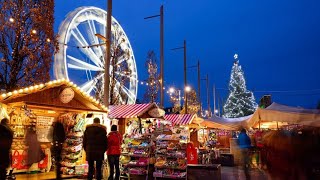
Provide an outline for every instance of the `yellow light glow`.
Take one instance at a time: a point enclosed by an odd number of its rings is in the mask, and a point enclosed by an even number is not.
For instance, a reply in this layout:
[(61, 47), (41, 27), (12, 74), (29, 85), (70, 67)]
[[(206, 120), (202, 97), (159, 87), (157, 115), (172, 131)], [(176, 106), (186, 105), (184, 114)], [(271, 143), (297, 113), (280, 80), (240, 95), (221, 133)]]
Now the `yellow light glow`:
[(28, 92), (29, 90), (29, 88), (25, 88), (24, 91), (24, 92)]
[(50, 114), (55, 114), (57, 112), (50, 110), (48, 110), (47, 113)]
[(7, 93), (8, 96), (11, 96), (12, 94), (12, 92)]
[(58, 78), (57, 83), (60, 83), (62, 81), (59, 79)]
[(4, 94), (0, 95), (4, 98), (6, 97), (6, 94)]
[(32, 29), (32, 33), (35, 34), (38, 32), (34, 29), (33, 31)]
[(13, 23), (15, 20), (13, 18), (9, 18), (9, 21)]
[(31, 90), (34, 90), (34, 87), (32, 86), (28, 88)]
[(57, 84), (57, 80), (55, 80), (51, 82), (55, 84), (56, 82)]
[(44, 87), (44, 84), (40, 84), (40, 86), (39, 84), (40, 88)]
[(17, 94), (18, 94), (18, 91), (16, 90), (12, 93)]
[(51, 41), (48, 37), (47, 40), (47, 42), (50, 42)]
[(48, 81), (48, 85), (52, 85), (53, 83), (51, 80), (49, 83)]
[(23, 89), (21, 89), (20, 88), (19, 93), (23, 93)]
[(39, 88), (39, 85), (35, 85), (34, 88), (37, 89)]

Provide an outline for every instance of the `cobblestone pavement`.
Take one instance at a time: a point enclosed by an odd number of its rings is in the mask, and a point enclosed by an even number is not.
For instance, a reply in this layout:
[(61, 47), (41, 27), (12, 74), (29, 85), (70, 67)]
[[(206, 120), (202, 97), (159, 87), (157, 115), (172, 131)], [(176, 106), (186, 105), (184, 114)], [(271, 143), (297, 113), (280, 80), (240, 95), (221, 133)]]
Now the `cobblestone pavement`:
[[(244, 171), (239, 167), (222, 167), (221, 170), (221, 179), (224, 180), (245, 180), (245, 178)], [(54, 172), (50, 172), (48, 173), (26, 174), (17, 174), (16, 177), (17, 180), (44, 180), (55, 179), (55, 174)], [(268, 178), (268, 174), (263, 171), (259, 169), (251, 169), (250, 174), (251, 176), (251, 180), (270, 180), (270, 178)], [(77, 180), (79, 180), (79, 178), (69, 177), (64, 177), (64, 179)]]

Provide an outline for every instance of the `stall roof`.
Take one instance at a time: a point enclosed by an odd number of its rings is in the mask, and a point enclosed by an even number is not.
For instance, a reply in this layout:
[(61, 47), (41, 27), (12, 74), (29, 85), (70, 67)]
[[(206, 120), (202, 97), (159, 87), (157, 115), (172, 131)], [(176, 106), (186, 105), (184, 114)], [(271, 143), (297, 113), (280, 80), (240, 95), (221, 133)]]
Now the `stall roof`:
[(109, 111), (110, 109), (108, 116), (110, 118), (117, 118), (115, 119), (124, 118), (136, 118), (140, 117), (148, 111), (154, 108), (157, 108), (157, 105), (154, 103), (149, 103), (147, 104), (135, 104), (117, 105), (113, 105), (109, 106)]
[(186, 125), (191, 124), (192, 120), (196, 117), (196, 114), (168, 114), (164, 116), (164, 119), (171, 122), (175, 125)]
[(201, 123), (202, 126), (206, 126), (210, 128), (224, 129), (229, 130), (239, 130), (241, 127), (243, 122), (251, 118), (252, 116), (253, 115), (248, 115), (250, 116), (246, 116), (237, 118), (226, 118), (215, 116), (212, 117), (208, 119), (205, 119), (203, 123)]
[[(0, 102), (6, 104), (18, 102), (23, 102), (29, 105), (38, 106), (44, 106), (62, 108), (67, 108), (78, 107), (78, 109), (87, 110), (93, 110), (106, 112), (108, 109), (97, 100), (85, 92), (80, 89), (77, 85), (70, 81), (65, 79), (60, 79), (58, 80), (54, 80), (43, 84), (39, 84), (32, 86), (27, 87), (10, 92), (5, 93), (1, 94), (0, 98)], [(71, 88), (74, 92), (74, 97), (71, 101), (67, 103), (63, 103), (58, 100), (61, 92), (65, 88)]]
[(251, 127), (257, 127), (260, 121), (261, 122), (285, 122), (293, 124), (298, 124), (310, 126), (320, 127), (320, 110), (312, 109), (308, 109), (293, 107), (288, 106), (276, 103), (272, 103), (270, 106), (265, 109), (258, 108), (255, 112), (252, 117), (245, 122), (246, 126)]

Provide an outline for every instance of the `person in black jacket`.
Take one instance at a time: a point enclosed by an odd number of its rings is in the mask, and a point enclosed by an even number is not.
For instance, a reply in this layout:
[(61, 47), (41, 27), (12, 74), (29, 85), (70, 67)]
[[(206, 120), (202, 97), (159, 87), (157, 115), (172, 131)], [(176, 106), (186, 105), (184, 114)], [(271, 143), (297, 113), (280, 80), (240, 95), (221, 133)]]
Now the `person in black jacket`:
[(94, 161), (96, 161), (96, 176), (95, 176), (97, 180), (101, 180), (102, 178), (102, 162), (104, 159), (104, 154), (107, 149), (107, 134), (106, 127), (100, 124), (100, 119), (98, 118), (94, 118), (94, 122), (92, 125), (88, 125), (84, 133), (83, 144), (84, 149), (86, 153), (86, 159), (88, 162), (89, 166), (88, 179), (91, 180), (93, 179), (94, 167)]
[(66, 138), (65, 130), (63, 124), (60, 122), (58, 121), (54, 123), (53, 128), (53, 146), (55, 158), (56, 166), (56, 179), (61, 179), (61, 155), (63, 144)]
[(10, 151), (13, 139), (13, 132), (7, 124), (8, 123), (8, 119), (5, 118), (1, 120), (0, 127), (0, 179), (6, 179), (6, 169), (10, 164)]

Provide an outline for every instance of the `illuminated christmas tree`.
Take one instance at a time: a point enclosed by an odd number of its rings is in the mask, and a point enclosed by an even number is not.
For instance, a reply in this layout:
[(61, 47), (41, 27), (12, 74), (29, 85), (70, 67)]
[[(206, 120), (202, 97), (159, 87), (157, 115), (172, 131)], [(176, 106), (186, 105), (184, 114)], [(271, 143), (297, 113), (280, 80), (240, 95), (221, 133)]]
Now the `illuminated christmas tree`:
[(155, 51), (149, 51), (147, 56), (147, 60), (146, 61), (145, 66), (148, 71), (148, 79), (146, 80), (147, 88), (147, 89), (144, 95), (144, 101), (147, 102), (156, 102), (158, 98), (159, 84), (159, 75), (157, 71), (156, 56), (154, 52)]
[[(187, 93), (188, 99), (186, 100), (188, 100), (187, 104), (188, 114), (194, 114), (198, 113), (198, 112), (200, 108), (200, 103), (199, 103), (197, 94), (195, 90), (191, 90), (191, 91)], [(185, 107), (183, 104), (183, 107), (181, 111), (180, 110), (180, 114), (185, 114)]]
[(54, 1), (52, 0), (43, 1), (37, 0), (32, 1), (20, 0), (0, 0), (0, 7), (1, 8), (0, 19), (0, 84), (2, 88), (8, 91), (34, 84), (45, 82), (50, 80), (50, 69), (54, 52), (58, 48), (58, 43), (54, 34), (53, 26), (54, 22)]
[(247, 90), (246, 88), (246, 84), (244, 76), (244, 73), (239, 64), (238, 55), (236, 54), (234, 55), (235, 61), (231, 71), (231, 75), (229, 85), (229, 96), (225, 103), (223, 107), (224, 111), (224, 115), (222, 116), (229, 118), (234, 118), (246, 116), (254, 113), (255, 110), (257, 106), (254, 96), (252, 92)]

